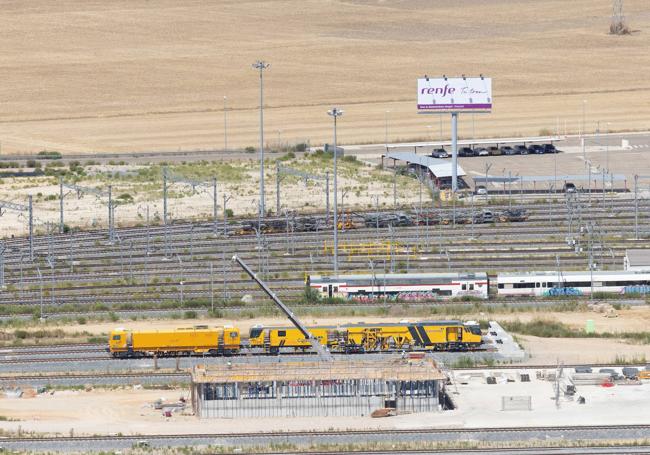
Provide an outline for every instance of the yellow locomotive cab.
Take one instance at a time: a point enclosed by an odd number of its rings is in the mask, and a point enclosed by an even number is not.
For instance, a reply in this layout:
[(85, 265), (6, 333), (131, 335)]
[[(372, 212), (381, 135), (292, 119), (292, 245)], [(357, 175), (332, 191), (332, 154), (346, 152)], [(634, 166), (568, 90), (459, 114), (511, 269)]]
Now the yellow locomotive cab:
[(139, 357), (153, 355), (191, 355), (196, 354), (223, 355), (235, 353), (239, 351), (241, 340), (238, 328), (228, 326), (211, 328), (204, 326), (197, 326), (165, 330), (145, 330), (133, 331), (122, 329), (117, 329), (111, 332), (109, 338), (109, 352), (116, 357)]

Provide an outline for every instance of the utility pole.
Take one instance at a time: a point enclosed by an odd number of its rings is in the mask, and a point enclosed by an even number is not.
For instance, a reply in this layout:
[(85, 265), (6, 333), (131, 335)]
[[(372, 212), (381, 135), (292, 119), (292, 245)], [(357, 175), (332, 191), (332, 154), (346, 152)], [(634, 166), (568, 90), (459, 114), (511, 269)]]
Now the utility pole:
[(4, 289), (5, 284), (4, 273), (4, 256), (6, 249), (5, 243), (4, 241), (0, 241), (0, 290)]
[(60, 209), (60, 217), (59, 232), (61, 235), (64, 231), (64, 203), (63, 198), (64, 200), (63, 189), (63, 178), (61, 175), (59, 178), (59, 183)]
[(33, 227), (33, 200), (32, 195), (28, 195), (28, 212), (29, 234), (30, 256), (30, 261), (34, 261), (34, 250)]
[(635, 240), (638, 240), (639, 236), (638, 231), (638, 180), (639, 176), (635, 174), (634, 179), (634, 196), (635, 218)]
[(259, 197), (260, 205), (259, 203), (260, 219), (262, 219), (265, 215), (265, 205), (264, 182), (264, 128), (263, 105), (263, 71), (269, 68), (270, 64), (260, 60), (253, 64), (253, 68), (258, 69), (260, 77), (260, 193)]
[(214, 315), (214, 292), (213, 271), (213, 264), (214, 263), (210, 262), (210, 289), (211, 309), (212, 315)]
[(489, 197), (487, 189), (488, 187), (488, 173), (491, 167), (492, 167), (492, 163), (485, 163), (485, 189), (486, 187), (485, 201), (486, 207), (488, 204), (488, 197)]
[(110, 184), (108, 187), (108, 212), (109, 234), (109, 241), (114, 241), (114, 219), (113, 221), (114, 216), (112, 196), (112, 187)]
[(281, 203), (280, 202), (280, 164), (278, 160), (276, 163), (276, 216), (280, 216)]
[(168, 191), (167, 172), (167, 167), (163, 167), (163, 223), (165, 246), (165, 258), (168, 258), (170, 254), (169, 247), (169, 241), (168, 218), (168, 206), (167, 195)]
[(42, 321), (44, 317), (43, 304), (43, 279), (42, 274), (40, 270), (40, 267), (38, 265), (36, 266), (40, 284), (40, 320)]
[(223, 233), (224, 237), (227, 237), (227, 211), (226, 206), (227, 202), (232, 198), (226, 196), (226, 195), (224, 191), (223, 198)]
[(508, 184), (509, 198), (509, 209), (513, 208), (512, 207), (512, 173), (510, 170), (508, 174), (508, 178), (509, 186)]
[(334, 124), (334, 155), (333, 159), (334, 167), (334, 184), (333, 188), (334, 194), (334, 257), (333, 259), (334, 271), (335, 276), (338, 276), (338, 207), (337, 202), (338, 198), (337, 185), (337, 157), (338, 153), (337, 146), (337, 118), (343, 114), (343, 111), (335, 107), (327, 113), (333, 118)]

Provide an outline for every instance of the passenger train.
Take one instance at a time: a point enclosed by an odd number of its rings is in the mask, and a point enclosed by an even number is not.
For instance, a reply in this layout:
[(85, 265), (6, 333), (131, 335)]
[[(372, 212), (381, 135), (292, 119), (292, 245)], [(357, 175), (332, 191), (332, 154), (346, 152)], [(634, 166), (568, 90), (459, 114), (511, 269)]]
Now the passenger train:
[(544, 271), (540, 272), (497, 273), (495, 287), (485, 272), (467, 273), (427, 273), (344, 275), (335, 276), (307, 275), (305, 284), (325, 298), (340, 298), (362, 302), (381, 299), (401, 301), (430, 301), (469, 297), (485, 300), (492, 294), (500, 297), (535, 296), (543, 297), (567, 295), (590, 295), (592, 291), (596, 293), (627, 294), (650, 294), (650, 272), (624, 271), (561, 272)]
[(489, 283), (487, 274), (483, 272), (477, 273), (418, 273), (396, 274), (354, 275), (325, 276), (315, 275), (308, 276), (306, 284), (320, 293), (322, 297), (336, 297), (354, 300), (370, 300), (384, 297), (401, 300), (431, 300), (462, 297), (473, 297), (487, 300)]

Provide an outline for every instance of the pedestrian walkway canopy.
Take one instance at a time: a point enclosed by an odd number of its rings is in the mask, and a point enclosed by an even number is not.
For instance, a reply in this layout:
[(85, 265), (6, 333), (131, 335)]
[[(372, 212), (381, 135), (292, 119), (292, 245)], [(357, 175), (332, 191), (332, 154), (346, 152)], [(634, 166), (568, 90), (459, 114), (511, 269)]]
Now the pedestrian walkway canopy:
[[(587, 181), (591, 178), (592, 181), (598, 181), (602, 180), (602, 174), (579, 174), (577, 175), (561, 175), (539, 176), (510, 176), (506, 175), (502, 176), (477, 176), (472, 177), (475, 183), (479, 184), (494, 183), (513, 183), (544, 182), (554, 182), (559, 181), (563, 182), (568, 181)], [(607, 182), (616, 181), (627, 181), (626, 176), (621, 174), (605, 174), (605, 179)]]

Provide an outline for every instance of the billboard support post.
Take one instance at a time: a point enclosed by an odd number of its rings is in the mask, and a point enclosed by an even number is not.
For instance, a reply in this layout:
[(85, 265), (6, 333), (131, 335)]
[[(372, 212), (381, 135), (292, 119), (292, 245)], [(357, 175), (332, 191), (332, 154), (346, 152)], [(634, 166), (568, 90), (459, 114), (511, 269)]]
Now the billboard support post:
[(457, 141), (458, 141), (457, 133), (458, 113), (453, 111), (451, 114), (451, 131), (452, 153), (452, 193), (456, 193), (458, 191), (457, 176), (458, 147)]

